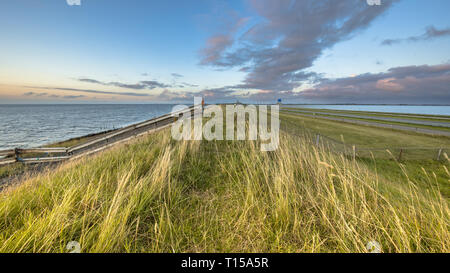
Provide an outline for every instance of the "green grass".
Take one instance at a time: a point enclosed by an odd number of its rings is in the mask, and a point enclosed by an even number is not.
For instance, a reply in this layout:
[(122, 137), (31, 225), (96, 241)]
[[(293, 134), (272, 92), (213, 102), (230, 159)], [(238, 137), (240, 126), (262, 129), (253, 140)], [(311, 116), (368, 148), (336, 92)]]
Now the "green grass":
[(12, 164), (3, 166), (0, 167), (0, 179), (8, 177), (19, 173), (22, 172), (26, 169), (26, 166), (20, 163), (16, 163)]
[[(381, 124), (396, 125), (404, 126), (414, 128), (419, 128), (450, 132), (450, 128), (446, 127), (429, 125), (418, 124), (414, 124), (403, 122), (392, 121), (382, 120), (378, 120), (374, 119), (357, 117), (337, 116), (328, 114), (320, 113), (314, 113), (316, 114), (310, 113), (300, 113), (298, 114), (314, 117), (314, 116), (321, 117), (319, 116), (334, 118), (342, 119), (351, 121), (353, 120), (369, 122)], [(290, 113), (295, 114), (295, 111), (284, 111), (284, 113)]]
[(73, 147), (87, 142), (103, 136), (110, 131), (100, 133), (87, 135), (88, 136), (83, 136), (55, 143), (53, 143), (43, 146), (46, 147)]
[[(289, 132), (296, 134), (306, 133), (312, 137), (316, 134), (327, 136), (323, 140), (326, 144), (328, 139), (346, 143), (346, 149), (347, 155), (351, 154), (351, 146), (355, 144), (358, 148), (357, 153), (357, 160), (364, 164), (379, 175), (391, 180), (405, 182), (405, 171), (411, 179), (418, 182), (421, 186), (425, 186), (430, 177), (435, 178), (440, 191), (446, 198), (450, 198), (450, 185), (446, 168), (450, 167), (444, 155), (441, 155), (441, 161), (436, 161), (439, 146), (450, 148), (450, 138), (446, 137), (432, 136), (403, 131), (351, 124), (288, 114), (281, 114), (282, 122), (282, 128)], [(414, 150), (403, 150), (401, 163), (397, 162), (401, 147), (405, 148), (424, 147), (434, 148), (436, 149)], [(343, 151), (344, 146), (330, 142), (331, 147), (336, 148), (333, 150)], [(444, 153), (449, 152), (449, 150), (444, 150)]]
[(353, 124), (342, 122), (333, 121), (317, 118), (301, 116), (293, 114), (282, 113), (280, 114), (282, 121), (280, 126), (290, 132), (299, 133), (309, 132), (311, 134), (321, 134), (337, 141), (345, 142), (350, 145), (355, 144), (362, 147), (378, 148), (397, 147), (450, 147), (450, 138), (442, 136), (431, 136), (418, 133), (398, 130)]
[(370, 116), (377, 117), (387, 117), (405, 119), (422, 120), (431, 121), (450, 122), (450, 116), (446, 115), (428, 115), (418, 114), (396, 113), (384, 113), (380, 112), (358, 111), (343, 110), (325, 109), (306, 108), (292, 107), (282, 107), (283, 110), (300, 110), (305, 111), (320, 112), (344, 114), (350, 114)]
[(384, 179), (392, 181), (395, 183), (405, 183), (405, 180), (411, 180), (415, 182), (419, 188), (426, 189), (430, 185), (430, 181), (434, 181), (435, 187), (437, 187), (442, 196), (448, 200), (450, 200), (450, 183), (448, 174), (449, 164), (444, 162), (438, 162), (434, 160), (408, 160), (401, 163), (397, 162), (396, 160), (382, 159), (371, 160), (362, 158), (357, 160), (362, 163), (363, 163), (372, 171), (383, 177)]
[[(366, 252), (365, 245), (373, 239), (381, 243), (384, 252), (446, 252), (450, 251), (449, 215), (448, 200), (440, 193), (439, 184), (429, 172), (427, 180), (415, 181), (415, 175), (383, 176), (363, 162), (355, 162), (325, 149), (313, 147), (309, 140), (282, 132), (279, 150), (267, 153), (261, 152), (259, 142), (247, 141), (178, 142), (171, 140), (169, 129), (117, 147), (92, 157), (64, 164), (54, 171), (42, 173), (0, 193), (0, 252), (66, 252), (66, 243), (75, 240), (81, 243), (82, 252)], [(388, 167), (402, 169), (402, 164)]]

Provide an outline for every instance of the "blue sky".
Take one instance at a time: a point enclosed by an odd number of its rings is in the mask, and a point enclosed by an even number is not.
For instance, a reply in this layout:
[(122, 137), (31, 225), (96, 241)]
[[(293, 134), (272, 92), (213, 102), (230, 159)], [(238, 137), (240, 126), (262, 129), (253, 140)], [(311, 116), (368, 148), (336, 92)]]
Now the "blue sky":
[[(441, 29), (450, 27), (450, 19), (448, 15), (450, 8), (450, 1), (440, 0), (427, 1), (421, 0), (404, 0), (395, 5), (382, 17), (373, 23), (371, 27), (353, 39), (349, 41), (338, 44), (322, 58), (318, 60), (315, 70), (327, 73), (334, 77), (345, 76), (370, 72), (382, 72), (392, 67), (413, 65), (432, 64), (440, 64), (450, 60), (450, 37), (419, 43), (402, 44), (390, 47), (379, 47), (380, 40), (414, 36), (422, 34), (427, 26), (433, 25)], [(336, 65), (340, 69), (335, 69)], [(326, 58), (330, 53), (330, 57)]]
[[(65, 0), (15, 0), (2, 2), (0, 13), (0, 103), (142, 103), (191, 101), (193, 96), (202, 96), (211, 102), (231, 101), (272, 102), (279, 98), (292, 102), (333, 103), (450, 103), (450, 1), (444, 0), (382, 0), (381, 6), (369, 6), (362, 0), (273, 0), (221, 1), (217, 0), (175, 1), (113, 0), (81, 0), (80, 6), (69, 6)], [(388, 38), (393, 43), (383, 44)]]

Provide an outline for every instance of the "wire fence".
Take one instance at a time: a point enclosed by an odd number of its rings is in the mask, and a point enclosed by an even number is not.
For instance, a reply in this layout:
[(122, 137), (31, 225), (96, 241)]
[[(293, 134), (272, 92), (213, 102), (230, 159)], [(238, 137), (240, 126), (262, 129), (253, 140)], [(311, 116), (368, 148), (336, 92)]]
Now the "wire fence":
[(447, 153), (450, 152), (450, 147), (440, 146), (442, 147), (423, 147), (405, 146), (401, 147), (395, 146), (376, 146), (356, 144), (348, 143), (314, 131), (308, 128), (303, 127), (296, 123), (285, 120), (284, 119), (281, 125), (281, 129), (291, 135), (301, 137), (311, 142), (312, 145), (324, 147), (334, 152), (343, 154), (346, 156), (354, 159), (359, 158), (371, 158), (394, 159), (399, 161), (408, 160), (433, 160), (445, 162), (449, 162)]

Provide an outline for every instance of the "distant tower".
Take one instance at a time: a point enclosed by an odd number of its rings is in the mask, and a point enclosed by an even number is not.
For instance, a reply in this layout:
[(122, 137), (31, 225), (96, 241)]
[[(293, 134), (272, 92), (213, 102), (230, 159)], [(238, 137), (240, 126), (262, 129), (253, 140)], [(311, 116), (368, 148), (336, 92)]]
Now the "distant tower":
[(282, 99), (280, 97), (277, 101), (277, 103), (280, 107), (282, 103)]

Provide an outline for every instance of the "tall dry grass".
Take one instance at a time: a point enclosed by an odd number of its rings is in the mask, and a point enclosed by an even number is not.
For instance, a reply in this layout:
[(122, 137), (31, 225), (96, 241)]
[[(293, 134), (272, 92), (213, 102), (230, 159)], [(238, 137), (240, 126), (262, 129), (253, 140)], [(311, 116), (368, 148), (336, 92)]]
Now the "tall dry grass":
[(135, 142), (118, 147), (94, 157), (66, 164), (56, 170), (29, 179), (18, 186), (8, 189), (0, 194), (0, 252), (67, 252), (66, 246), (69, 241), (79, 241), (82, 252), (367, 252), (366, 245), (370, 240), (379, 242), (384, 252), (449, 252), (450, 242), (448, 201), (442, 197), (431, 173), (428, 177), (428, 187), (419, 186), (405, 174), (401, 181), (389, 180), (368, 169), (362, 164), (332, 153), (325, 148), (311, 146), (307, 140), (285, 134), (281, 135), (280, 147), (277, 151), (266, 153), (260, 151), (259, 143), (250, 141), (176, 142), (171, 140), (169, 131), (163, 131)]

